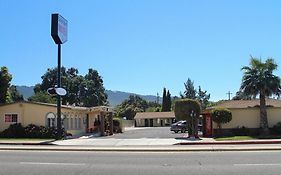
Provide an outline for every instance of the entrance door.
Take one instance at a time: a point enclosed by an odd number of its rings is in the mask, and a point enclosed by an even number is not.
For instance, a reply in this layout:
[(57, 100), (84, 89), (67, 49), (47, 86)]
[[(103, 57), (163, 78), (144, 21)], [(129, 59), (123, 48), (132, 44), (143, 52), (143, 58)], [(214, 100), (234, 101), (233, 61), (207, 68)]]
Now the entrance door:
[(153, 127), (153, 119), (150, 119), (150, 127)]
[(163, 120), (159, 121), (161, 122), (161, 128), (163, 125)]
[(148, 119), (145, 119), (145, 127), (148, 127), (149, 126)]

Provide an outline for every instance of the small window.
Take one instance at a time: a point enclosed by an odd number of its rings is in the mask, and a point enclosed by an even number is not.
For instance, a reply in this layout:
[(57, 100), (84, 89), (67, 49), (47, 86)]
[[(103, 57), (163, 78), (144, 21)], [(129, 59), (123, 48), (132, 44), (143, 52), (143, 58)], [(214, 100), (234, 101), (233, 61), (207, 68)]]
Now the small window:
[(79, 129), (83, 128), (81, 126), (81, 118), (78, 118), (78, 129)]
[(55, 127), (56, 125), (56, 117), (54, 113), (48, 113), (46, 117), (47, 119), (47, 121), (46, 126), (49, 127)]
[(4, 119), (5, 123), (17, 123), (18, 121), (18, 114), (5, 114), (5, 115)]

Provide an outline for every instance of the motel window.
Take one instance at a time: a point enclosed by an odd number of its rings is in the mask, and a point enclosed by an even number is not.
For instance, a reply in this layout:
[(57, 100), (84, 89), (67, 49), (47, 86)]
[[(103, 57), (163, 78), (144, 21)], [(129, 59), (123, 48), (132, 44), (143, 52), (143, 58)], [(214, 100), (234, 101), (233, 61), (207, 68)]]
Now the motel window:
[(81, 129), (81, 118), (78, 118), (78, 129)]
[(4, 119), (5, 123), (17, 123), (18, 121), (18, 114), (5, 114), (5, 115)]
[(48, 113), (46, 117), (46, 126), (49, 127), (55, 127), (56, 125), (56, 117), (54, 113)]
[(70, 129), (73, 129), (73, 118), (70, 118)]
[(69, 129), (69, 122), (68, 124), (69, 121), (68, 120), (70, 119), (66, 118), (65, 118), (63, 122), (64, 123), (64, 127), (65, 129)]

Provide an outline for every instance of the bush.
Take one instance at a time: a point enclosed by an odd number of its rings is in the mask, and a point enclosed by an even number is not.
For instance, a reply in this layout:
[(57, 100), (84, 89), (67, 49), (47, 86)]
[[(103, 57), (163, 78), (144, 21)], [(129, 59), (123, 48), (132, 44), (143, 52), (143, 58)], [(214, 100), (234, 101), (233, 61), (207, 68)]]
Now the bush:
[(21, 123), (15, 123), (17, 124), (12, 124), (8, 127), (10, 128), (5, 129), (4, 131), (0, 133), (0, 137), (7, 138), (21, 138), (25, 137), (25, 134), (24, 127), (22, 127)]
[[(0, 132), (0, 137), (5, 138), (56, 138), (57, 132), (57, 128), (52, 127), (48, 128), (44, 126), (39, 126), (32, 124), (27, 125), (29, 126), (24, 127), (19, 123), (17, 124), (13, 124), (8, 127), (10, 128), (8, 128), (2, 132)], [(63, 137), (66, 135), (64, 130), (62, 138)]]
[(218, 124), (218, 128), (221, 129), (221, 126), (222, 124), (230, 122), (232, 119), (232, 114), (230, 110), (222, 108), (218, 109), (214, 109), (211, 114), (212, 116), (212, 120), (216, 123)]
[(281, 134), (281, 122), (278, 122), (277, 124), (273, 126), (272, 130), (273, 134)]
[(120, 118), (113, 118), (113, 132), (116, 133), (122, 133), (122, 122)]
[(242, 136), (249, 135), (249, 129), (247, 127), (243, 126), (242, 127), (238, 127), (234, 129), (234, 135), (237, 136)]

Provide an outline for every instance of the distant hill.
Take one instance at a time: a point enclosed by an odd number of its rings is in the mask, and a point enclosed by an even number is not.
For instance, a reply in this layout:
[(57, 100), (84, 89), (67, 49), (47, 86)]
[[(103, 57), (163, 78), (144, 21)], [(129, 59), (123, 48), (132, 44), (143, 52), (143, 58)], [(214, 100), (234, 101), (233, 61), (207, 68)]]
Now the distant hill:
[[(106, 90), (106, 94), (108, 95), (108, 100), (111, 106), (116, 106), (119, 104), (120, 104), (131, 95), (138, 95), (142, 97), (144, 99), (150, 102), (154, 102), (157, 101), (157, 96), (149, 95), (141, 95), (127, 92), (117, 91)], [(34, 86), (16, 86), (18, 91), (22, 94), (23, 94), (24, 98), (26, 99), (31, 96), (32, 96), (34, 92), (33, 90)], [(160, 96), (159, 100), (160, 104), (162, 102), (162, 98)]]
[(16, 86), (17, 90), (23, 95), (24, 99), (27, 99), (34, 94), (34, 90), (33, 92), (34, 86)]
[[(141, 95), (127, 92), (117, 91), (106, 90), (106, 92), (108, 96), (108, 100), (110, 104), (110, 105), (114, 106), (118, 106), (116, 105), (120, 104), (131, 95), (138, 95), (147, 101), (152, 102), (156, 102), (157, 100), (157, 96), (149, 95)], [(162, 98), (159, 98), (159, 102), (162, 102)]]

